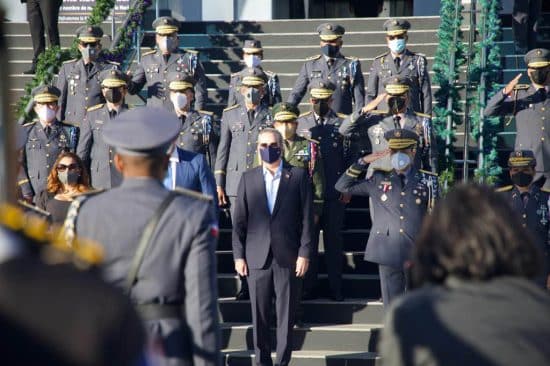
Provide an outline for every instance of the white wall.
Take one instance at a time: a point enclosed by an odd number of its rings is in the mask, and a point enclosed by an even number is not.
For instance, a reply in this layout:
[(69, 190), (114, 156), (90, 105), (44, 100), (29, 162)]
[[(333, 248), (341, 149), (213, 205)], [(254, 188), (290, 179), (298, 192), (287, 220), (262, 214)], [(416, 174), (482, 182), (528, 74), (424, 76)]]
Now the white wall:
[(19, 0), (0, 0), (0, 5), (5, 9), (6, 13), (6, 17), (9, 21), (18, 22), (27, 22), (26, 15), (26, 4), (22, 4)]

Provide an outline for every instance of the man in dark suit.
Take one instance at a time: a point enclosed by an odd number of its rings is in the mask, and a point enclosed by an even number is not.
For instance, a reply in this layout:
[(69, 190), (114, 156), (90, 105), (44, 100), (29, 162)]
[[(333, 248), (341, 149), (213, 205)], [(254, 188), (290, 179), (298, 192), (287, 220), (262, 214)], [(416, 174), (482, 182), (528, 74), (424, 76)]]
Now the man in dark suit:
[(268, 128), (261, 131), (258, 138), (258, 154), (262, 160), (262, 165), (243, 173), (239, 185), (233, 219), (233, 250), (236, 271), (242, 276), (248, 276), (251, 301), (256, 365), (272, 366), (269, 322), (273, 293), (276, 299), (277, 337), (276, 365), (288, 365), (291, 357), (292, 343), (292, 333), (298, 296), (298, 279), (306, 273), (311, 255), (315, 253), (313, 241), (313, 205), (311, 184), (306, 170), (288, 165), (282, 160), (283, 138), (277, 130)]

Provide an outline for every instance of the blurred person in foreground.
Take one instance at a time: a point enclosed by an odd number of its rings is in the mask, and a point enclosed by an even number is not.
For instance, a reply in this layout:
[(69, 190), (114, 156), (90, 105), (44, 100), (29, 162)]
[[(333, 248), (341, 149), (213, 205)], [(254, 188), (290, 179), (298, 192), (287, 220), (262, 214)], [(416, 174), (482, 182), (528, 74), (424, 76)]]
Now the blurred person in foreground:
[(519, 219), (504, 199), (490, 187), (471, 185), (457, 186), (444, 198), (425, 221), (417, 241), (413, 256), (412, 276), (414, 285), (418, 288), (395, 301), (387, 315), (381, 342), (381, 356), (385, 365), (520, 365), (541, 366), (550, 364), (550, 297), (532, 281), (540, 267), (538, 253), (524, 228), (518, 225)]
[(51, 214), (50, 219), (53, 224), (62, 224), (67, 214), (68, 209), (74, 197), (77, 195), (90, 190), (89, 177), (82, 161), (76, 154), (69, 152), (62, 152), (58, 157), (47, 179), (47, 188), (39, 194), (37, 201), (37, 206)]

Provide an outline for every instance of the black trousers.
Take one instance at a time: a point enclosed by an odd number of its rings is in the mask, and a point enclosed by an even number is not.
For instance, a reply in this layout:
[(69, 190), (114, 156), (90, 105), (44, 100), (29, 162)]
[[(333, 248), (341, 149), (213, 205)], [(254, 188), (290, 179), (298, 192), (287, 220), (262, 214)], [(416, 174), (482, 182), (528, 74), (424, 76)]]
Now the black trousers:
[[(323, 230), (325, 258), (329, 280), (330, 289), (333, 294), (340, 294), (342, 290), (342, 252), (343, 248), (341, 230), (343, 225), (345, 205), (336, 199), (324, 201), (323, 211), (315, 231), (314, 243), (316, 248), (318, 248), (320, 230)], [(309, 268), (304, 280), (303, 287), (303, 292), (310, 292), (315, 286), (317, 281), (318, 267), (318, 255), (314, 254), (311, 259)]]
[(290, 363), (292, 348), (292, 332), (299, 295), (299, 281), (295, 273), (295, 267), (289, 268), (281, 267), (270, 254), (270, 259), (262, 269), (249, 269), (248, 281), (250, 293), (253, 327), (253, 336), (256, 366), (272, 366), (270, 325), (273, 295), (275, 298), (275, 306), (277, 323), (276, 336), (277, 341), (275, 365), (286, 366)]
[(407, 288), (408, 284), (407, 272), (403, 269), (383, 265), (379, 265), (380, 284), (381, 288), (382, 297), (385, 310), (387, 310), (392, 301), (397, 297), (405, 292)]
[(63, 0), (27, 0), (27, 18), (29, 23), (34, 52), (33, 59), (33, 65), (35, 65), (39, 55), (45, 51), (45, 31), (47, 32), (50, 46), (60, 45), (60, 40), (59, 36), (58, 23), (59, 10)]
[(537, 22), (540, 15), (541, 7), (541, 0), (515, 0), (514, 3), (512, 16), (513, 18), (513, 32), (516, 49), (526, 51), (536, 47)]

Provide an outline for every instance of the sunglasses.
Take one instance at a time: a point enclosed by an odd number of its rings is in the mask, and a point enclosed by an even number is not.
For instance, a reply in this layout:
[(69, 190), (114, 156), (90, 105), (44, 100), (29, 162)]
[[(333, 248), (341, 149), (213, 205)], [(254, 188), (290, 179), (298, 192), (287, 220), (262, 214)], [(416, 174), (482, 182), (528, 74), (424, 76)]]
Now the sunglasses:
[(261, 143), (258, 145), (262, 148), (274, 147), (278, 147), (279, 146), (278, 143), (274, 142), (275, 143), (269, 143), (271, 144), (265, 143)]
[(80, 45), (83, 47), (87, 47), (89, 45), (90, 47), (94, 47), (98, 46), (99, 42), (80, 42)]
[(404, 39), (405, 37), (405, 36), (403, 33), (402, 35), (388, 36), (387, 36), (389, 40), (400, 39)]
[(56, 170), (59, 172), (63, 172), (67, 170), (68, 169), (72, 171), (79, 169), (78, 164), (74, 163), (67, 165), (63, 164), (59, 164), (56, 166)]

